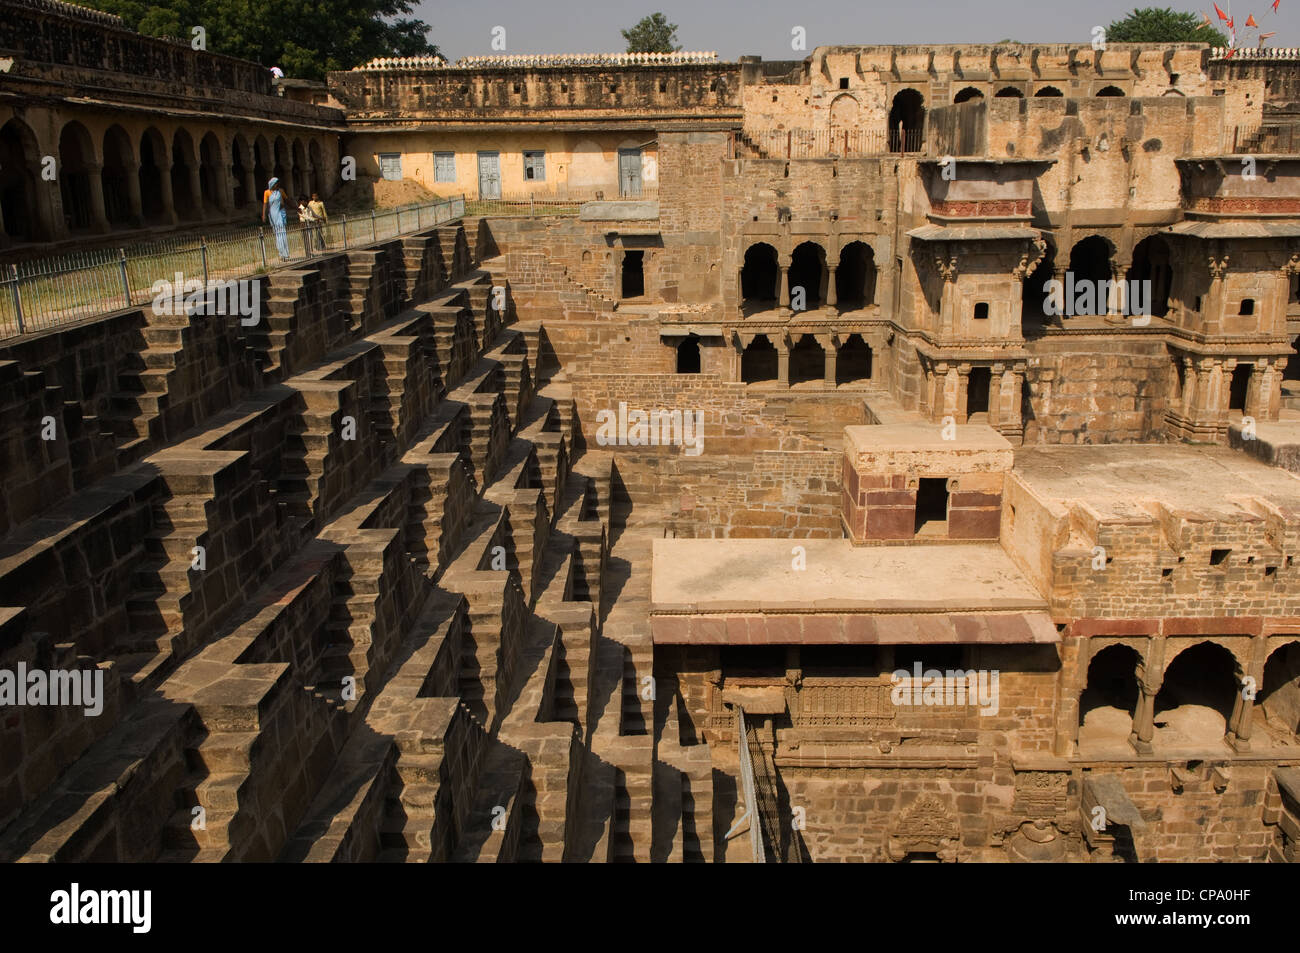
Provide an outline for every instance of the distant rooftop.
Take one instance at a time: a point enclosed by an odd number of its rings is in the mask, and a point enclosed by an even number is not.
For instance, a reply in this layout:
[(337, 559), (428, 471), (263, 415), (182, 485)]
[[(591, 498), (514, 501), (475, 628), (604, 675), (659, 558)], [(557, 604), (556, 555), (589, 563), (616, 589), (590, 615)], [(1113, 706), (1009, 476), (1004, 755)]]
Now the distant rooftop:
[(662, 66), (707, 64), (719, 62), (716, 51), (680, 51), (672, 53), (619, 53), (474, 56), (460, 57), (453, 68), (442, 56), (376, 58), (361, 66), (355, 67), (353, 71), (388, 71), (422, 69), (549, 68), (566, 68), (588, 66)]

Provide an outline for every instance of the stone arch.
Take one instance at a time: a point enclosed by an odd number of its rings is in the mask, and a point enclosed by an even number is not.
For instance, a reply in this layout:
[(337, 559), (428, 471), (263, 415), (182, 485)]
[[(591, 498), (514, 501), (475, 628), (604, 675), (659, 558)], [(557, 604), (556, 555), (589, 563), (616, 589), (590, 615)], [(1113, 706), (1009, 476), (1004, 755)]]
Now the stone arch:
[(1167, 242), (1159, 235), (1153, 234), (1143, 239), (1134, 246), (1131, 265), (1126, 275), (1126, 281), (1150, 281), (1150, 293), (1141, 292), (1141, 297), (1148, 302), (1151, 314), (1163, 318), (1169, 311), (1169, 296), (1173, 283), (1172, 256)]
[(972, 86), (966, 86), (956, 93), (953, 100), (954, 104), (979, 101), (984, 99), (984, 93), (976, 87)]
[(1024, 92), (1015, 86), (1007, 86), (998, 90), (995, 94), (994, 98), (1024, 98)]
[(103, 165), (101, 175), (106, 217), (110, 225), (120, 227), (138, 224), (138, 192), (139, 182), (136, 162), (130, 138), (120, 125), (114, 123), (105, 132), (103, 142)]
[(307, 164), (305, 148), (300, 138), (294, 138), (291, 151), (292, 161), (291, 177), (293, 190), (291, 195), (295, 200), (305, 195), (307, 188), (306, 168)]
[(1233, 652), (1212, 640), (1204, 640), (1179, 649), (1166, 663), (1162, 684), (1154, 702), (1155, 743), (1173, 744), (1204, 743), (1221, 740), (1227, 732), (1238, 695), (1237, 672), (1241, 669)]
[(203, 137), (199, 146), (199, 177), (201, 202), (204, 209), (210, 211), (223, 211), (227, 204), (225, 176), (221, 145), (214, 132), (209, 131)]
[(920, 151), (922, 145), (925, 116), (924, 98), (921, 92), (912, 88), (905, 88), (896, 93), (892, 100), (888, 123), (890, 142), (890, 150), (896, 152), (911, 152)]
[(776, 307), (778, 303), (780, 274), (777, 249), (764, 241), (749, 246), (746, 250), (741, 271), (741, 285), (742, 307), (748, 305), (758, 310)]
[(841, 248), (836, 274), (836, 293), (838, 306), (843, 310), (862, 309), (875, 304), (877, 273), (873, 248), (865, 242), (856, 239)]
[(170, 163), (166, 142), (157, 128), (150, 126), (141, 134), (138, 178), (143, 217), (146, 223), (157, 223), (165, 220), (167, 207), (164, 197), (164, 188), (170, 189)]
[(83, 123), (73, 120), (65, 124), (60, 132), (59, 147), (58, 176), (65, 223), (69, 231), (88, 231), (96, 225), (94, 218), (93, 174), (96, 168), (94, 144), (89, 133)]
[(1131, 733), (1140, 693), (1137, 677), (1137, 668), (1143, 662), (1140, 653), (1131, 646), (1121, 643), (1112, 643), (1094, 653), (1089, 663), (1084, 687), (1079, 697), (1078, 712), (1078, 739), (1081, 743), (1104, 741), (1125, 742)]
[(1046, 306), (1048, 294), (1047, 284), (1055, 277), (1056, 260), (1056, 249), (1054, 243), (1048, 238), (1043, 256), (1025, 278), (1022, 287), (1022, 322), (1040, 320), (1046, 316)]
[[(1080, 283), (1091, 282), (1093, 290), (1091, 307), (1086, 298), (1080, 299), (1077, 294), (1074, 301), (1064, 301), (1066, 314), (1083, 313), (1097, 315), (1107, 314), (1107, 301), (1097, 299), (1101, 297), (1102, 281), (1111, 281), (1113, 277), (1112, 262), (1114, 247), (1108, 240), (1098, 235), (1090, 235), (1076, 242), (1071, 249), (1068, 272), (1073, 275), (1075, 290), (1085, 287)], [(1067, 290), (1069, 285), (1067, 275)]]
[(249, 193), (248, 183), (251, 170), (249, 148), (247, 143), (242, 134), (237, 134), (232, 138), (231, 149), (231, 173), (233, 181), (233, 192), (232, 197), (235, 208), (243, 208), (248, 205), (252, 197)]
[(172, 162), (170, 174), (174, 208), (179, 218), (192, 219), (199, 217), (201, 211), (200, 196), (196, 194), (194, 178), (197, 166), (192, 137), (185, 129), (177, 129), (173, 137), (172, 146)]
[(1264, 728), (1285, 733), (1291, 743), (1295, 743), (1294, 736), (1300, 733), (1300, 635), (1272, 646), (1264, 665), (1263, 674), (1254, 707), (1254, 717)]
[(1051, 85), (1047, 85), (1037, 90), (1034, 95), (1037, 98), (1060, 98), (1064, 96), (1063, 92), (1058, 87)]
[(12, 118), (0, 127), (0, 214), (3, 218), (5, 236), (12, 241), (35, 241), (50, 237), (49, 223), (45, 220), (38, 202), (38, 190), (40, 151), (34, 132), (18, 118)]
[(825, 377), (825, 350), (815, 335), (806, 332), (800, 336), (789, 354), (789, 382), (792, 386), (797, 384), (823, 381)]
[(1113, 85), (1108, 85), (1099, 90), (1096, 94), (1097, 97), (1125, 97), (1124, 91), (1118, 87)]
[(741, 380), (746, 384), (777, 380), (779, 371), (779, 359), (777, 350), (766, 334), (760, 334), (755, 336), (743, 350), (741, 358)]
[(846, 93), (838, 96), (832, 101), (830, 108), (830, 124), (833, 129), (856, 129), (860, 121), (860, 106), (856, 98)]
[(821, 306), (825, 299), (829, 272), (827, 268), (825, 250), (820, 244), (812, 241), (805, 241), (796, 247), (792, 253), (788, 276), (792, 305), (795, 299), (796, 288), (804, 288), (804, 310), (813, 310)]
[(837, 353), (836, 370), (836, 385), (859, 383), (863, 383), (871, 380), (873, 371), (873, 352), (860, 333), (852, 333), (841, 345)]

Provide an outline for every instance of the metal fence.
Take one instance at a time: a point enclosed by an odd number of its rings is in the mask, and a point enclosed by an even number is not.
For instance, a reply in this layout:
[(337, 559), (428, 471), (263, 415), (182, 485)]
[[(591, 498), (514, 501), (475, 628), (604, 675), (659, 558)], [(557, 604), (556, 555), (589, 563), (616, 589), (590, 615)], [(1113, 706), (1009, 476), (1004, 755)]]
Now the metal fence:
[(905, 129), (889, 131), (881, 129), (757, 129), (744, 131), (736, 138), (739, 157), (762, 158), (816, 158), (883, 155), (890, 153), (920, 152), (922, 148), (923, 134), (922, 129)]
[(102, 249), (8, 265), (0, 277), (0, 338), (42, 330), (149, 302), (156, 282), (185, 280), (229, 280), (263, 274), (283, 265), (433, 227), (466, 216), (466, 199), (463, 195), (433, 203), (333, 217), (326, 223), (296, 223), (280, 231), (273, 228), (236, 229), (206, 235), (171, 238), (115, 249)]
[(550, 192), (530, 192), (504, 193), (497, 197), (472, 199), (467, 200), (467, 214), (478, 216), (509, 217), (576, 216), (582, 204), (593, 201), (653, 201), (658, 199), (658, 188), (643, 186), (638, 189), (621, 189), (616, 184), (605, 188), (596, 188)]
[(1242, 126), (1234, 126), (1230, 152), (1235, 153), (1292, 154), (1300, 153), (1300, 124), (1293, 122), (1279, 122)]

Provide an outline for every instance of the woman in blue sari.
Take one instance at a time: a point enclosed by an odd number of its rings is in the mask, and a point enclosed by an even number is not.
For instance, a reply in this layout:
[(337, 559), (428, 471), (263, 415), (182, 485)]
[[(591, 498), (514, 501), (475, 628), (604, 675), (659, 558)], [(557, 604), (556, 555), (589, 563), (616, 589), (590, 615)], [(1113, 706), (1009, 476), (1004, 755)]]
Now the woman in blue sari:
[(264, 196), (262, 215), (264, 223), (269, 221), (273, 229), (280, 260), (285, 261), (290, 257), (287, 233), (287, 211), (289, 200), (278, 178), (271, 178)]

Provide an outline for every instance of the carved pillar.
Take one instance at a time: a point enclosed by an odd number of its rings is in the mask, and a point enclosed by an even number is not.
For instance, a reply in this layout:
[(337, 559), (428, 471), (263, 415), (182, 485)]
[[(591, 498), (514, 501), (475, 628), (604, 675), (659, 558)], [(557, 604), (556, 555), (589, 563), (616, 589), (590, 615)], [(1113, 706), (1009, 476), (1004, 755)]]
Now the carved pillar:
[(941, 334), (951, 334), (953, 327), (953, 309), (955, 305), (955, 283), (958, 273), (958, 265), (956, 256), (936, 256), (935, 261), (936, 270), (943, 282), (941, 294), (939, 322), (939, 330)]
[(790, 339), (788, 332), (777, 336), (776, 344), (778, 352), (778, 381), (782, 386), (789, 387), (790, 383), (789, 377)]
[(86, 167), (90, 205), (90, 227), (92, 231), (99, 233), (109, 232), (110, 224), (107, 218), (104, 199), (102, 179), (102, 166), (96, 165)]
[(1135, 673), (1139, 688), (1139, 695), (1133, 722), (1133, 729), (1129, 739), (1131, 746), (1140, 754), (1150, 754), (1152, 750), (1152, 741), (1154, 729), (1154, 704), (1163, 680), (1163, 670), (1150, 663), (1139, 662)]
[(837, 380), (837, 363), (839, 339), (838, 333), (818, 338), (823, 346), (825, 356), (824, 365), (824, 382), (827, 387), (835, 388)]
[(1230, 256), (1211, 254), (1209, 258), (1209, 267), (1211, 278), (1210, 288), (1204, 298), (1201, 317), (1203, 329), (1210, 323), (1207, 316), (1213, 315), (1214, 326), (1222, 327), (1223, 305), (1223, 280), (1229, 264)]
[(1005, 365), (1001, 363), (996, 363), (991, 366), (990, 377), (990, 392), (988, 408), (988, 424), (996, 429), (1002, 424), (1004, 417), (1004, 406), (1006, 394), (1006, 382), (1004, 378), (1006, 370)]
[(788, 270), (789, 272), (790, 260), (779, 260), (779, 269), (780, 273), (779, 284), (779, 292), (778, 303), (781, 308), (790, 309), (790, 291)]
[(190, 190), (196, 219), (201, 220), (205, 218), (207, 213), (204, 204), (201, 186), (200, 168), (197, 160), (187, 168), (189, 176)]
[(826, 302), (828, 307), (836, 308), (838, 303), (836, 283), (836, 274), (838, 265), (838, 261), (829, 264), (828, 269), (829, 276)]

